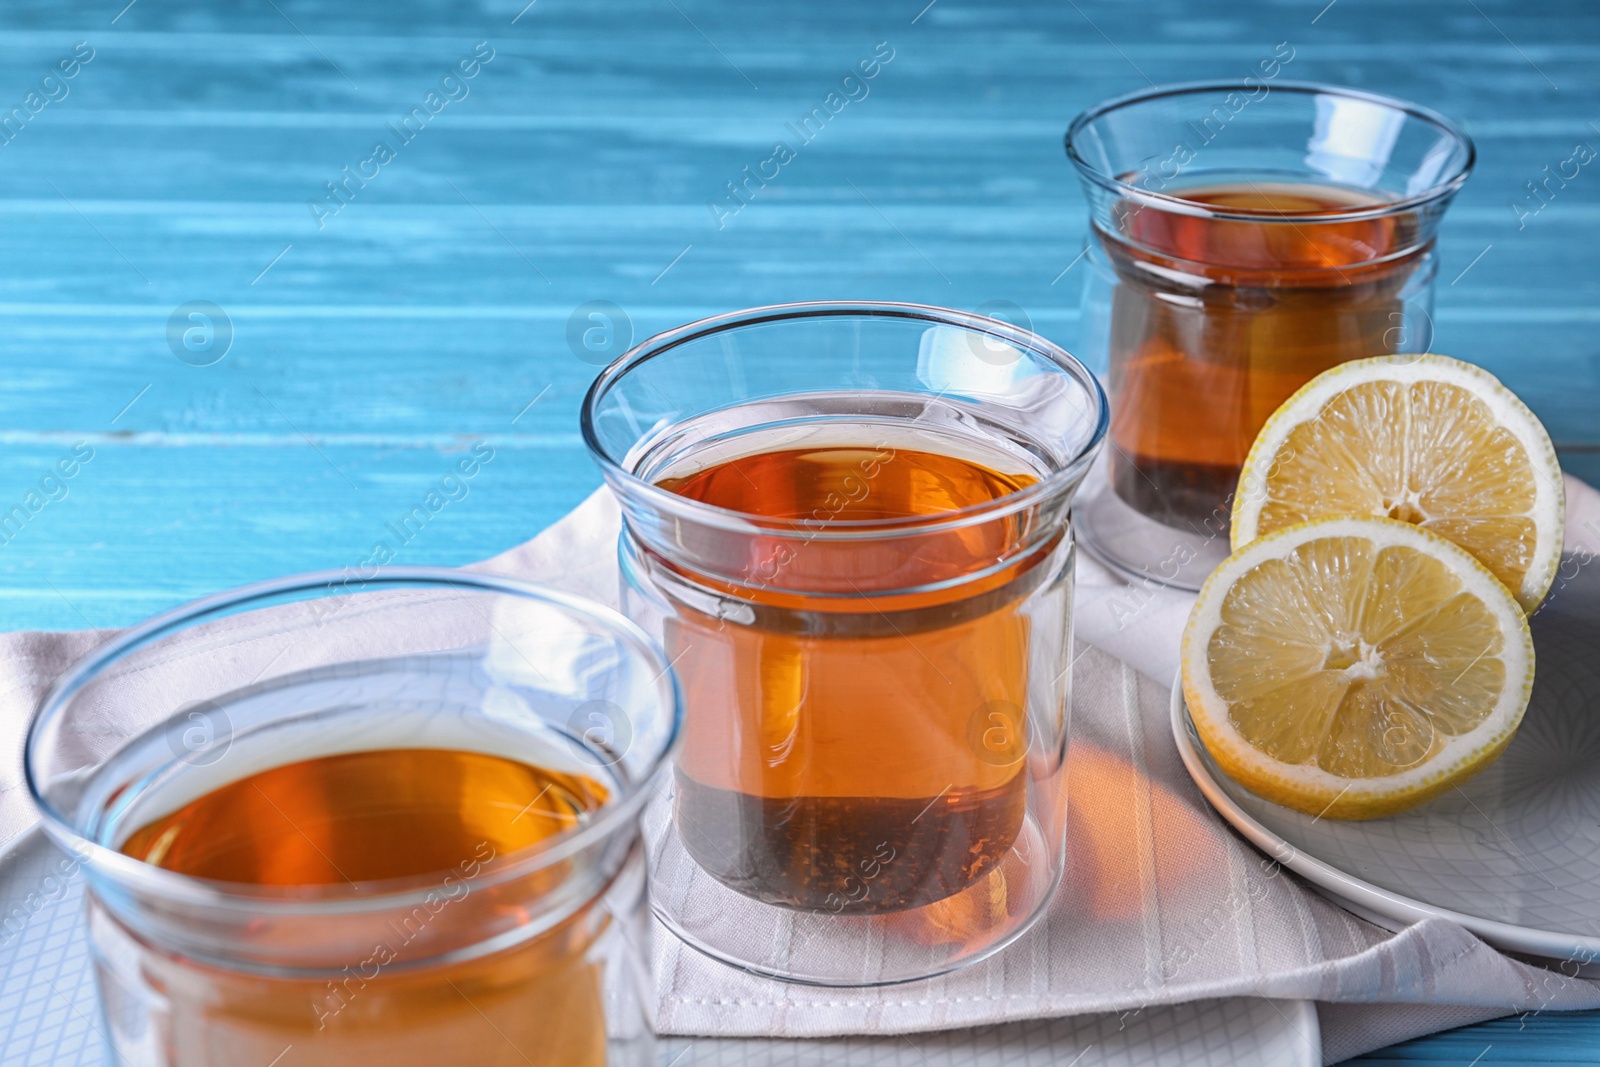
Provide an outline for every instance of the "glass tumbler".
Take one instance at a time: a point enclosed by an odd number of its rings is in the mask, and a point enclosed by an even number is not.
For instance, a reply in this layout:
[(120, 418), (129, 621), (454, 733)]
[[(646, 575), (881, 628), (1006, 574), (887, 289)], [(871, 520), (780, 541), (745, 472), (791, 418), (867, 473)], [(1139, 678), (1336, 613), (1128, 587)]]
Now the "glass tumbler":
[(1474, 147), (1457, 125), (1422, 107), (1356, 90), (1262, 79), (1154, 88), (1102, 103), (1075, 118), (1065, 141), (1090, 206), (1079, 352), (1108, 379), (1113, 421), (1103, 467), (1092, 474), (1077, 515), (1084, 544), (1094, 555), (1135, 580), (1195, 589), (1228, 552), (1228, 519), (1243, 460), (1265, 420), (1308, 379), (1337, 364), (1358, 358), (1427, 351), (1432, 339), (1431, 312), (1439, 221), (1473, 165)]
[(648, 339), (602, 372), (583, 404), (583, 435), (622, 507), (621, 563), (625, 611), (661, 639), (684, 692), (686, 741), (675, 762), (671, 793), (647, 815), (655, 912), (683, 941), (721, 960), (769, 976), (823, 984), (874, 985), (930, 976), (986, 956), (1017, 936), (1043, 911), (1063, 871), (1073, 560), (1069, 503), (1107, 428), (1106, 400), (1091, 373), (1058, 346), (1006, 323), (961, 312), (903, 304), (817, 303), (754, 309), (698, 322)]
[(363, 577), (327, 572), (268, 582), (194, 602), (118, 636), (71, 669), (44, 700), (26, 739), (26, 776), (51, 838), (79, 859), (87, 876), (89, 936), (101, 1002), (106, 1063), (126, 1067), (324, 1067), (471, 1064), (475, 1067), (654, 1067), (641, 810), (678, 735), (676, 689), (657, 645), (613, 611), (525, 583), (459, 571), (395, 568)]

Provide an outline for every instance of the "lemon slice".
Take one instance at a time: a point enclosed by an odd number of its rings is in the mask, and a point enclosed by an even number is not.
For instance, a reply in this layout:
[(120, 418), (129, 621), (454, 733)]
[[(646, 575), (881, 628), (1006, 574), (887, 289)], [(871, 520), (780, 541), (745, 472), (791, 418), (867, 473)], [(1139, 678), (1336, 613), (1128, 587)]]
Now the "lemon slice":
[(1182, 687), (1195, 726), (1209, 753), (1230, 777), (1261, 797), (1313, 815), (1356, 820), (1391, 814), (1436, 796), (1491, 763), (1509, 742), (1526, 709), (1533, 675), (1533, 649), (1526, 618), (1507, 588), (1467, 551), (1417, 526), (1390, 519), (1361, 516), (1319, 519), (1258, 539), (1230, 556), (1208, 579), (1188, 620), (1182, 646)]
[(1231, 542), (1234, 550), (1262, 535), (1311, 519), (1334, 514), (1387, 516), (1416, 524), (1467, 548), (1513, 591), (1525, 610), (1533, 610), (1548, 592), (1559, 566), (1564, 530), (1564, 491), (1559, 464), (1549, 436), (1532, 412), (1494, 377), (1480, 368), (1441, 355), (1362, 359), (1333, 367), (1303, 386), (1268, 419), (1247, 457), (1232, 507)]

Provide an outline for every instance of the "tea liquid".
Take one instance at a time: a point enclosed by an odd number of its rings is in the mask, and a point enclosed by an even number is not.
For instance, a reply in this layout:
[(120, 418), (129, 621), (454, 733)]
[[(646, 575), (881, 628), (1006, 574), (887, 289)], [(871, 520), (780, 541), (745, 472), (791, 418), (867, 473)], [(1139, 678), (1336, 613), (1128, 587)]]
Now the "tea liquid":
[(1211, 529), (1225, 528), (1227, 504), (1250, 446), (1269, 415), (1308, 379), (1341, 362), (1398, 352), (1406, 340), (1402, 291), (1432, 246), (1415, 242), (1416, 219), (1406, 214), (1364, 219), (1288, 222), (1284, 214), (1357, 212), (1385, 203), (1367, 192), (1323, 185), (1247, 182), (1194, 187), (1174, 193), (1185, 200), (1252, 216), (1247, 222), (1183, 215), (1150, 206), (1123, 204), (1118, 232), (1096, 231), (1117, 275), (1110, 334), (1112, 482), (1120, 498), (1151, 518), (1182, 528), (1211, 519)]
[(365, 882), (456, 871), (464, 860), (510, 853), (576, 826), (581, 817), (603, 805), (608, 790), (598, 782), (485, 753), (431, 748), (396, 748), (323, 756), (265, 770), (218, 788), (138, 829), (121, 845), (121, 852), (149, 863), (198, 878), (255, 885), (308, 886)]
[[(683, 605), (668, 626), (668, 655), (676, 661), (687, 709), (684, 749), (677, 762), (678, 828), (685, 847), (706, 871), (738, 891), (766, 902), (806, 910), (866, 914), (914, 908), (955, 894), (990, 872), (1016, 839), (1025, 811), (1024, 754), (1030, 622), (1019, 606), (1047, 569), (1025, 563), (965, 584), (960, 579), (996, 565), (1018, 532), (1002, 521), (951, 532), (901, 555), (879, 543), (773, 546), (769, 559), (749, 561), (766, 582), (739, 591), (749, 618), (723, 622)], [(904, 447), (821, 444), (749, 454), (656, 483), (678, 494), (749, 515), (817, 522), (908, 519), (988, 503), (1037, 481), (1003, 454), (989, 462)], [(853, 552), (845, 595), (818, 596), (806, 591), (818, 581), (838, 580), (840, 552)], [(909, 594), (900, 591), (938, 582), (953, 586)]]
[(589, 909), (517, 947), (452, 965), (409, 967), (450, 908), (478, 907), (470, 876), (500, 857), (573, 827), (607, 800), (607, 789), (597, 781), (485, 753), (435, 748), (394, 748), (317, 757), (262, 770), (212, 790), (137, 829), (120, 847), (129, 856), (194, 877), (263, 886), (323, 886), (416, 876), (438, 876), (437, 899), (383, 928), (382, 945), (322, 979), (288, 979), (224, 971), (148, 951), (140, 961), (145, 980), (162, 996), (160, 1062), (178, 1067), (262, 1066), (284, 1053), (283, 1065), (435, 1065), (441, 1063), (601, 1067), (606, 1059), (606, 1029), (599, 966), (585, 955), (606, 924)]

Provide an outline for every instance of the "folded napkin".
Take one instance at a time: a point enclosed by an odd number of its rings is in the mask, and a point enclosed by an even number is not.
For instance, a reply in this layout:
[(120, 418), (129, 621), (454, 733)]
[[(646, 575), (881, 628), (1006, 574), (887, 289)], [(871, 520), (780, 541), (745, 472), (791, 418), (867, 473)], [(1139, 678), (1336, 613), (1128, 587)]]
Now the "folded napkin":
[[(996, 957), (940, 978), (881, 989), (827, 989), (772, 982), (715, 963), (658, 929), (654, 944), (659, 1029), (672, 1035), (815, 1037), (851, 1033), (904, 1033), (1242, 995), (1318, 1000), (1328, 1063), (1422, 1033), (1514, 1012), (1600, 1007), (1600, 986), (1510, 960), (1452, 923), (1430, 919), (1395, 935), (1352, 916), (1308, 889), (1237, 836), (1208, 808), (1181, 765), (1170, 735), (1169, 698), (1182, 626), (1193, 596), (1155, 587), (1131, 586), (1080, 556), (1075, 621), (1077, 636), (1069, 771), (1069, 872), (1044, 922)], [(108, 631), (0, 635), (0, 742), (12, 752), (0, 776), (0, 843), (24, 831), (36, 818), (21, 781), (20, 754), (27, 718), (50, 683), (65, 667), (108, 636)], [(616, 606), (618, 508), (604, 489), (532, 541), (473, 568), (538, 581)], [(1600, 545), (1600, 493), (1569, 479), (1569, 548)]]

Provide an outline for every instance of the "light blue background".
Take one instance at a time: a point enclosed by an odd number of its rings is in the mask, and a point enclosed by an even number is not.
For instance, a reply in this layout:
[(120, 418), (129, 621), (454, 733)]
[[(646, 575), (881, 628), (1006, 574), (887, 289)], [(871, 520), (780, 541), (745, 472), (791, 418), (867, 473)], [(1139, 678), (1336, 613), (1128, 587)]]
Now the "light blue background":
[[(400, 563), (458, 565), (528, 539), (599, 484), (575, 434), (578, 403), (596, 368), (568, 345), (568, 318), (587, 300), (625, 308), (635, 338), (706, 314), (771, 302), (832, 298), (909, 300), (962, 307), (1012, 300), (1048, 337), (1074, 345), (1085, 208), (1060, 146), (1070, 116), (1097, 100), (1157, 82), (1241, 76), (1285, 40), (1295, 49), (1285, 75), (1396, 93), (1458, 117), (1478, 141), (1480, 166), (1444, 225), (1435, 348), (1489, 366), (1547, 422), (1571, 471), (1600, 478), (1600, 159), (1588, 165), (1520, 228), (1512, 204), (1584, 142), (1600, 149), (1600, 10), (1592, 4), (1454, 0), (984, 3), (979, 0), (741, 4), (718, 0), (509, 0), (503, 3), (379, 3), (32, 0), (0, 9), (0, 112), (23, 108), (0, 149), (0, 509), (44, 502), (16, 531), (0, 534), (0, 628), (116, 627), (206, 591), (293, 571), (358, 564), (475, 441), (489, 442), (495, 458), (398, 553)], [(1390, 1057), (1487, 1063), (1600, 1060), (1600, 1020), (1547, 1017), (1465, 1030), (1393, 1051)], [(181, 362), (168, 342), (168, 318), (190, 300), (220, 305), (234, 336), (225, 357), (207, 367)], [(883, 43), (894, 57), (808, 145), (788, 130)], [(406, 145), (389, 131), (483, 41), (495, 57)], [(783, 139), (796, 155), (732, 217), (706, 206)], [(397, 153), (331, 217), (323, 185), (369, 157), (380, 138)], [(81, 441), (94, 455), (65, 483), (40, 480)], [(94, 55), (69, 81), (40, 83), (82, 40)], [(28, 114), (28, 92), (59, 97)]]

